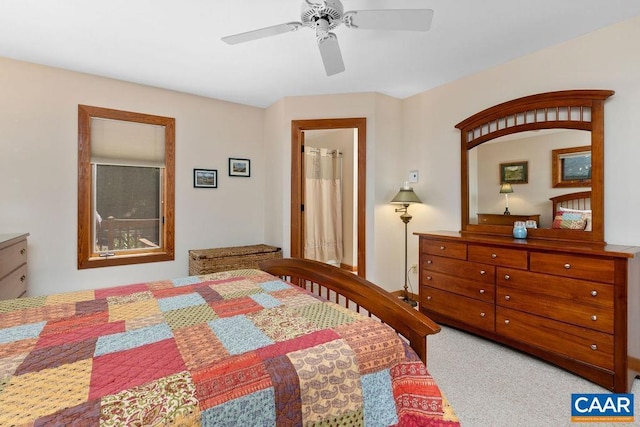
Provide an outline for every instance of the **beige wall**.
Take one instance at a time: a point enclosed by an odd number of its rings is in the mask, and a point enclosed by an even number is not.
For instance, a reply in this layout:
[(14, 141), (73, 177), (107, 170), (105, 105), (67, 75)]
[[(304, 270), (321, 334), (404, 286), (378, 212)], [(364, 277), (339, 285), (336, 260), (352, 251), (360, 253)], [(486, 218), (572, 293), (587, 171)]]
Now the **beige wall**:
[[(29, 294), (35, 295), (150, 280), (180, 277), (188, 274), (188, 249), (262, 242), (264, 233), (264, 154), (261, 142), (263, 133), (263, 109), (250, 107), (0, 58), (0, 233), (29, 232), (28, 260)], [(77, 104), (82, 104), (176, 117), (176, 260), (168, 262), (77, 271), (76, 267), (77, 181)], [(193, 168), (218, 169), (219, 189), (195, 189), (192, 182)], [(228, 157), (251, 158), (252, 178), (229, 178), (227, 170)]]

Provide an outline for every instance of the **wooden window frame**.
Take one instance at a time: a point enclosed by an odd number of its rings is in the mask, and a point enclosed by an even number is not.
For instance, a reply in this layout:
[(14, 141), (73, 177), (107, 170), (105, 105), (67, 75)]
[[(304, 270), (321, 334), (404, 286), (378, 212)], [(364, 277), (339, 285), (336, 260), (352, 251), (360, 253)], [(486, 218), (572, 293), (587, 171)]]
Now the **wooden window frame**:
[[(77, 254), (78, 269), (168, 261), (175, 260), (174, 239), (175, 179), (175, 119), (167, 117), (82, 105), (78, 105), (78, 228), (77, 235), (78, 249)], [(143, 249), (101, 258), (94, 250), (92, 226), (92, 192), (91, 143), (91, 118), (98, 118), (125, 121), (146, 124), (164, 126), (165, 132), (165, 158), (164, 179), (161, 184), (163, 188), (163, 203), (161, 207), (162, 229), (161, 247)]]

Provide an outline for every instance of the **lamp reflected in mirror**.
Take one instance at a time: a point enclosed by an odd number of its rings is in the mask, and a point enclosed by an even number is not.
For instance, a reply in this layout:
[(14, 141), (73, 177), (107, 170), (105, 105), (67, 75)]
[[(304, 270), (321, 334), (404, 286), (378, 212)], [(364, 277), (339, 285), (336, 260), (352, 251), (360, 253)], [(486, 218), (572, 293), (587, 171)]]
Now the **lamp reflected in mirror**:
[(501, 194), (505, 194), (505, 210), (503, 214), (505, 215), (509, 215), (511, 214), (509, 210), (508, 203), (508, 195), (509, 193), (513, 193), (513, 189), (510, 183), (502, 183), (500, 189), (499, 193)]

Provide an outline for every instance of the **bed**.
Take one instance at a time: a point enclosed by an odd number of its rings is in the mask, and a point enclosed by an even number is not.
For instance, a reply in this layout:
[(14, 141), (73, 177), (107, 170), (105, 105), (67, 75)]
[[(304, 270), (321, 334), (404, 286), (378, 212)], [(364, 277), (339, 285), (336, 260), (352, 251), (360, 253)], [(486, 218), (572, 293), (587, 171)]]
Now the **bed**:
[(552, 228), (567, 228), (588, 231), (592, 231), (591, 191), (583, 191), (579, 192), (568, 193), (556, 196), (549, 199), (552, 205), (552, 215), (553, 221)]
[(209, 425), (214, 426), (356, 425), (459, 426), (457, 418), (426, 368), (426, 338), (440, 329), (431, 320), (372, 283), (331, 266), (305, 260), (274, 259), (261, 264), (262, 270), (241, 270), (77, 292), (0, 301), (0, 425)]

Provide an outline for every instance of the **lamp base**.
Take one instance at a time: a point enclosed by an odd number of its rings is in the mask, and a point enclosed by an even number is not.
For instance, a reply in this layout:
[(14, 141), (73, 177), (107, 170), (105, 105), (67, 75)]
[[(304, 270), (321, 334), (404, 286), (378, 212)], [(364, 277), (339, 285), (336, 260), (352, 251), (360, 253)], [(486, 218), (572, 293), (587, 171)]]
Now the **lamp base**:
[(418, 305), (417, 301), (415, 301), (411, 299), (408, 297), (403, 297), (402, 300), (404, 302), (412, 306), (412, 307), (416, 307)]
[(510, 211), (509, 211), (508, 207), (506, 207), (504, 213), (502, 214), (507, 215), (511, 215)]

